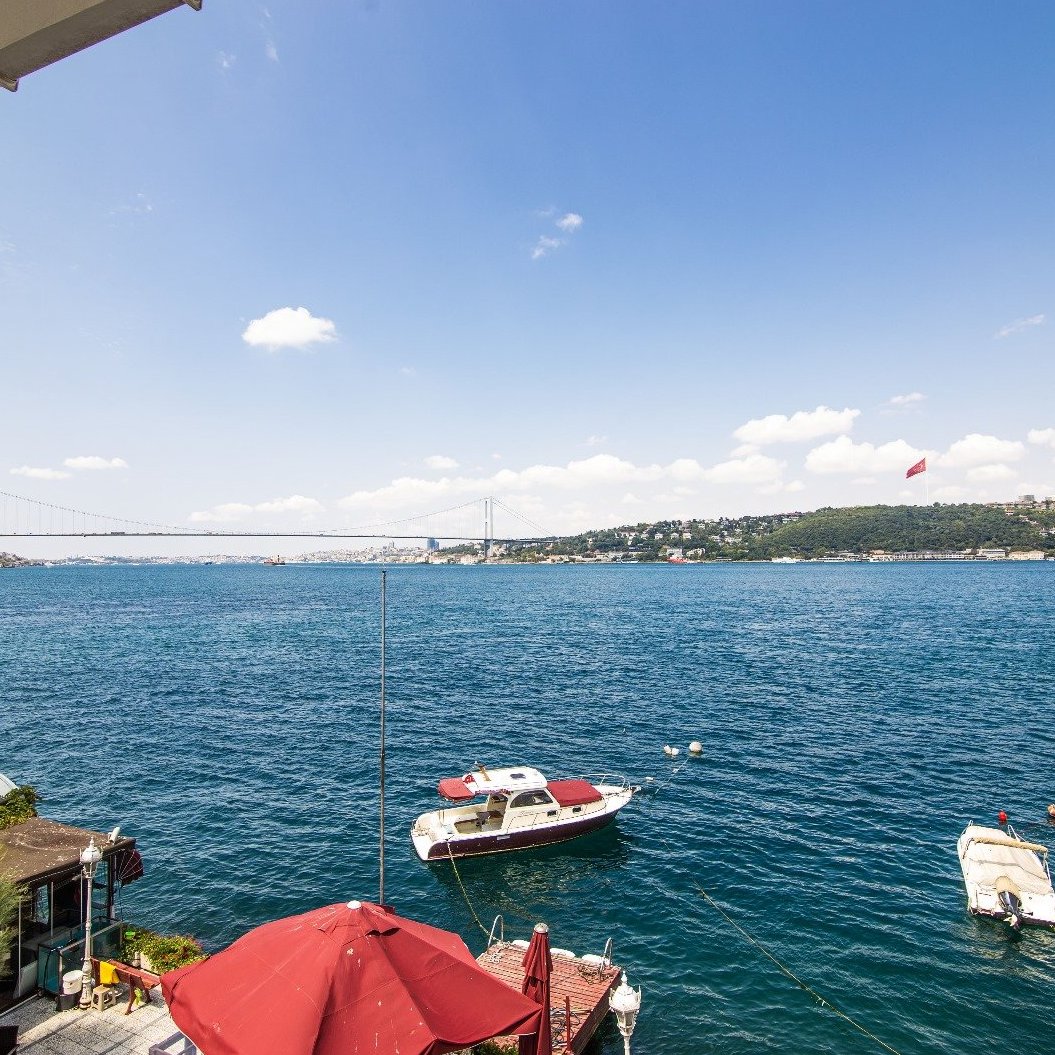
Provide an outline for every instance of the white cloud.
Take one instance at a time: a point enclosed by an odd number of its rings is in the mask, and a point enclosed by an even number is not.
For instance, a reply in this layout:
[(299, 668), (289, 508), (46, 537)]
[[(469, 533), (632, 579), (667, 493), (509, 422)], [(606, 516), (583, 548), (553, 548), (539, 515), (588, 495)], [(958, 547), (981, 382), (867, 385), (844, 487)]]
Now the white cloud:
[(1046, 446), (1055, 448), (1055, 428), (1049, 428), (1045, 429), (1033, 429), (1029, 431), (1027, 438), (1031, 444)]
[(219, 504), (208, 510), (192, 512), (188, 518), (191, 523), (230, 523), (245, 519), (255, 513), (274, 514), (297, 513), (306, 519), (324, 510), (323, 504), (314, 499), (297, 494), (284, 498), (279, 498), (253, 505), (235, 502)]
[(607, 435), (599, 435), (593, 434), (588, 436), (584, 442), (587, 447), (597, 447), (607, 443), (608, 439)]
[(927, 398), (923, 393), (915, 391), (905, 394), (895, 395), (880, 406), (881, 413), (885, 415), (893, 415), (906, 414), (918, 412)]
[[(932, 499), (936, 501), (955, 501), (968, 498), (976, 497), (972, 491), (968, 488), (956, 485), (945, 485), (934, 490), (931, 495)], [(907, 496), (915, 497), (914, 492), (909, 491), (901, 493)]]
[(935, 464), (948, 468), (968, 468), (993, 463), (999, 463), (1019, 460), (1025, 453), (1025, 445), (1019, 441), (1003, 440), (991, 435), (973, 433), (951, 444), (947, 452), (936, 459)]
[(22, 476), (35, 479), (54, 480), (67, 478), (72, 474), (60, 470), (42, 467), (31, 467), (26, 465), (8, 470), (13, 475)]
[(733, 484), (767, 484), (777, 482), (785, 463), (771, 457), (760, 454), (751, 454), (741, 458), (734, 458), (718, 464), (702, 472), (702, 478), (712, 483)]
[(968, 469), (965, 475), (968, 480), (975, 483), (981, 483), (1011, 479), (1018, 474), (1006, 464), (985, 464)]
[(408, 366), (404, 366), (400, 368), (399, 372), (402, 376), (409, 377), (413, 377), (417, 376), (417, 371), (414, 367)]
[(269, 40), (265, 45), (265, 52), (266, 56), (269, 60), (277, 63), (279, 61), (279, 57), (275, 43)]
[(238, 58), (234, 54), (225, 52), (221, 50), (217, 56), (217, 62), (220, 68), (225, 71), (231, 69), (235, 64)]
[(642, 500), (632, 492), (626, 492), (621, 499), (621, 503), (624, 505), (638, 505), (642, 504)]
[(788, 493), (796, 493), (805, 490), (805, 484), (800, 480), (793, 480), (784, 486), (784, 491)]
[(563, 243), (561, 239), (543, 235), (541, 235), (531, 252), (531, 259), (536, 260), (542, 258), (552, 251), (560, 247)]
[(107, 470), (128, 468), (128, 463), (123, 459), (118, 457), (107, 459), (100, 456), (77, 456), (64, 459), (64, 465), (69, 468), (80, 470)]
[(145, 215), (154, 212), (154, 207), (148, 196), (143, 192), (137, 192), (134, 197), (130, 202), (114, 208), (110, 210), (110, 216), (117, 216), (122, 214)]
[[(492, 493), (516, 493), (518, 508), (528, 513), (532, 503), (549, 521), (561, 507), (560, 492), (574, 494), (577, 512), (561, 512), (566, 527), (581, 518), (590, 527), (589, 500), (609, 492), (606, 503), (615, 502), (621, 493), (625, 504), (663, 502), (697, 493), (699, 484), (730, 485), (783, 489), (780, 477), (785, 463), (758, 453), (707, 467), (690, 458), (677, 459), (666, 465), (638, 465), (610, 454), (598, 454), (560, 466), (537, 464), (519, 470), (501, 469), (489, 475), (445, 476), (439, 479), (400, 477), (377, 489), (357, 491), (340, 500), (342, 508), (383, 513), (387, 511), (428, 509), (431, 503)], [(800, 489), (801, 484), (788, 485), (792, 491)], [(657, 494), (655, 486), (668, 489)], [(647, 496), (640, 488), (649, 488)]]
[(738, 446), (732, 450), (731, 457), (736, 458), (740, 458), (752, 454), (757, 453), (760, 449), (758, 445), (750, 443), (746, 443)]
[(906, 470), (926, 453), (900, 439), (876, 446), (867, 442), (855, 444), (849, 436), (841, 436), (811, 450), (807, 455), (805, 464), (809, 471), (820, 474), (844, 474), (862, 476)]
[(1046, 320), (1045, 314), (1038, 314), (1018, 320), (1003, 327), (994, 334), (994, 339), (1002, 339), (1014, 334), (1019, 333), (1031, 328), (1042, 325)]
[(733, 436), (743, 443), (760, 445), (808, 440), (827, 435), (848, 433), (852, 428), (854, 420), (861, 412), (856, 409), (846, 408), (840, 411), (822, 405), (811, 411), (799, 411), (791, 415), (775, 414), (748, 421), (733, 432)]
[(440, 470), (454, 469), (458, 467), (459, 463), (454, 459), (450, 457), (441, 455), (433, 455), (424, 459), (424, 464), (430, 468)]
[[(531, 251), (531, 258), (536, 261), (567, 244), (572, 236), (580, 229), (583, 223), (583, 217), (579, 214), (572, 212), (568, 212), (553, 221), (556, 228), (564, 234), (560, 237), (544, 234), (539, 236)], [(545, 218), (552, 217), (556, 210), (551, 208), (537, 212), (538, 216)]]
[(308, 309), (301, 307), (295, 308), (285, 307), (270, 311), (262, 317), (251, 321), (242, 335), (242, 339), (249, 345), (274, 350), (287, 347), (301, 349), (317, 343), (327, 343), (336, 340), (337, 336), (334, 322), (328, 319), (313, 316)]
[(318, 500), (297, 494), (296, 494), (291, 496), (257, 504), (253, 508), (255, 512), (272, 513), (282, 513), (293, 512), (305, 514), (311, 514), (323, 511), (324, 507)]

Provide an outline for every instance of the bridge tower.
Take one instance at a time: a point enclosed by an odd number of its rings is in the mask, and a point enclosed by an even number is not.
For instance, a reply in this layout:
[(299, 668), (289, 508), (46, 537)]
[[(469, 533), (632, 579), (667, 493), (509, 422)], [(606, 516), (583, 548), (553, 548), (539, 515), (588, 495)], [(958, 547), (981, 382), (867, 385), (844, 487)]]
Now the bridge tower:
[(494, 536), (494, 501), (493, 496), (484, 497), (484, 526), (483, 557), (485, 561), (490, 559)]

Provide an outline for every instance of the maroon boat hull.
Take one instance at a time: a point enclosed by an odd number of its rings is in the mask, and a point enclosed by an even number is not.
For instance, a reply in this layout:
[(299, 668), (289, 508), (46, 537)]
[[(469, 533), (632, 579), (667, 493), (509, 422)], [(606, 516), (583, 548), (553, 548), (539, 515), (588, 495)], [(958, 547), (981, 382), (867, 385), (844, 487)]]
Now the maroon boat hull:
[(600, 830), (614, 821), (618, 811), (613, 811), (554, 827), (538, 829), (527, 829), (506, 834), (499, 833), (486, 836), (474, 836), (471, 841), (437, 844), (429, 849), (429, 860), (445, 860), (451, 857), (464, 857), (535, 848), (564, 842)]

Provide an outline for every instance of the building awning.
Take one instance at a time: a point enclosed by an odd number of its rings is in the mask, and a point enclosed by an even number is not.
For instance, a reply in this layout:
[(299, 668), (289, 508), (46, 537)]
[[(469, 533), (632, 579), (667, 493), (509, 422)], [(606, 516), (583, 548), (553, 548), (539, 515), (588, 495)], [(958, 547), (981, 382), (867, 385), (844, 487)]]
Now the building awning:
[(0, 6), (0, 86), (15, 92), (19, 78), (174, 9), (185, 5), (200, 11), (202, 0), (4, 0)]
[(30, 887), (39, 886), (52, 879), (77, 872), (80, 868), (80, 854), (93, 837), (105, 860), (116, 854), (121, 854), (120, 871), (129, 868), (127, 854), (135, 851), (135, 838), (121, 837), (114, 843), (108, 842), (108, 834), (71, 826), (36, 816), (0, 831), (0, 876), (21, 885)]

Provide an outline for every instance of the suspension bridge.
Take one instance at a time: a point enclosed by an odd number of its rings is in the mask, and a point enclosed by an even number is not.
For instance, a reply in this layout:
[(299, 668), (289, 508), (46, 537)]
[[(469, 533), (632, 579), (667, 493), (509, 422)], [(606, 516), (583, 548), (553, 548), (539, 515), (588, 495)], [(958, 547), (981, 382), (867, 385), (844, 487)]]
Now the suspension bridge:
[[(439, 543), (481, 543), (486, 556), (494, 544), (553, 542), (558, 537), (547, 533), (539, 524), (493, 495), (476, 498), (448, 508), (389, 520), (321, 529), (251, 529), (239, 527), (205, 528), (199, 525), (178, 526), (86, 511), (0, 491), (0, 539), (49, 539), (72, 538), (95, 539), (180, 538), (244, 538), (423, 541), (432, 539)], [(499, 529), (496, 533), (496, 513)]]

